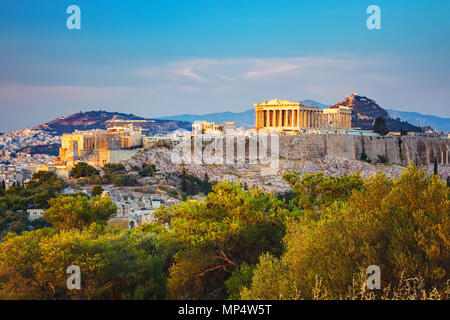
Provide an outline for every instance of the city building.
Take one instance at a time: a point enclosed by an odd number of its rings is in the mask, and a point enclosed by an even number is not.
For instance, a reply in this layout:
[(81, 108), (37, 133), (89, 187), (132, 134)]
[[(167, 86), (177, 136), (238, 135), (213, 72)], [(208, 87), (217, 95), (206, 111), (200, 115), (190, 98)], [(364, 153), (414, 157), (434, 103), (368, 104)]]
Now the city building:
[(315, 106), (310, 106), (304, 105), (298, 102), (294, 102), (276, 99), (255, 104), (255, 130), (265, 129), (267, 130), (292, 131), (311, 128), (338, 129), (351, 129), (351, 109), (347, 107), (343, 106), (321, 109)]
[(37, 219), (43, 217), (44, 209), (28, 209), (27, 211), (28, 219), (32, 221)]

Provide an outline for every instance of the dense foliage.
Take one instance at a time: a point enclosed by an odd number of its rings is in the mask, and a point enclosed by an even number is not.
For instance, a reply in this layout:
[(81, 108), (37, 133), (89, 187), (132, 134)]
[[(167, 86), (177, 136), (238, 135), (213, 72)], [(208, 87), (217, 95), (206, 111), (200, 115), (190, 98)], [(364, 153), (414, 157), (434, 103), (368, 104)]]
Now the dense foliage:
[(75, 164), (75, 166), (71, 169), (70, 173), (70, 177), (75, 179), (85, 177), (89, 177), (99, 175), (99, 171), (85, 162), (79, 162)]
[[(286, 174), (283, 179), (293, 187), (285, 193), (274, 195), (227, 182), (217, 183), (203, 201), (188, 199), (175, 206), (162, 207), (155, 213), (156, 221), (131, 231), (103, 226), (115, 208), (107, 198), (95, 197), (90, 200), (86, 196), (58, 197), (49, 201), (51, 208), (44, 214), (53, 227), (6, 236), (0, 244), (0, 298), (85, 299), (227, 299), (340, 299), (448, 299), (450, 262), (450, 189), (435, 175), (427, 177), (421, 169), (411, 166), (399, 178), (392, 180), (381, 173), (365, 180), (358, 175), (332, 177), (319, 173), (301, 175), (297, 173)], [(382, 290), (367, 292), (364, 281), (368, 278), (364, 271), (370, 264), (381, 267)], [(82, 271), (82, 290), (69, 291), (65, 284), (67, 277), (66, 270), (69, 265), (79, 265)]]
[[(154, 232), (145, 232), (141, 229), (131, 231), (127, 230), (101, 227), (94, 224), (80, 231), (59, 231), (49, 228), (24, 233), (20, 236), (9, 234), (0, 245), (0, 299), (140, 299), (163, 299), (166, 295), (166, 276), (164, 270), (164, 260), (162, 248), (157, 245), (158, 237)], [(66, 270), (71, 264), (79, 267), (81, 271), (81, 290), (68, 290), (66, 283), (68, 277)]]
[(346, 201), (337, 201), (330, 206), (322, 208), (319, 219), (305, 219), (289, 224), (285, 243), (286, 251), (280, 259), (270, 255), (261, 256), (251, 284), (248, 289), (243, 290), (242, 297), (252, 299), (298, 299), (299, 292), (303, 298), (313, 298), (318, 279), (326, 289), (328, 297), (337, 298), (344, 296), (356, 275), (363, 273), (369, 265), (378, 265), (382, 271), (382, 279), (384, 286), (389, 284), (396, 285), (404, 278), (420, 278), (426, 288), (436, 287), (441, 289), (447, 285), (450, 268), (450, 210), (449, 191), (445, 184), (435, 176), (426, 177), (423, 171), (411, 166), (398, 180), (393, 181), (381, 174), (367, 180), (362, 189), (355, 189)]
[(283, 207), (284, 202), (257, 190), (245, 191), (239, 185), (223, 182), (213, 186), (213, 192), (208, 194), (204, 201), (190, 200), (174, 207), (160, 209), (156, 214), (160, 222), (169, 224), (172, 232), (182, 246), (175, 256), (175, 263), (171, 266), (168, 283), (171, 298), (225, 298), (227, 293), (225, 283), (234, 270), (238, 269), (244, 264), (256, 264), (261, 253), (269, 251), (278, 256), (282, 253), (282, 241), (285, 231), (284, 221), (290, 212)]
[(89, 200), (87, 196), (77, 195), (79, 196), (60, 196), (49, 201), (50, 208), (44, 212), (44, 218), (58, 230), (82, 229), (84, 227), (89, 225), (94, 222), (101, 224), (106, 224), (107, 220), (118, 210), (109, 197), (96, 196)]
[(8, 232), (19, 233), (33, 227), (26, 214), (26, 210), (30, 208), (36, 208), (45, 209), (49, 207), (48, 201), (53, 198), (58, 196), (66, 186), (65, 182), (57, 177), (55, 173), (42, 171), (33, 174), (31, 181), (23, 185), (15, 185), (3, 191), (0, 197), (0, 239)]
[(212, 191), (212, 184), (206, 172), (202, 180), (198, 178), (198, 177), (194, 175), (190, 175), (186, 173), (184, 168), (181, 175), (181, 190), (185, 196), (191, 196), (196, 195), (200, 193), (207, 194)]

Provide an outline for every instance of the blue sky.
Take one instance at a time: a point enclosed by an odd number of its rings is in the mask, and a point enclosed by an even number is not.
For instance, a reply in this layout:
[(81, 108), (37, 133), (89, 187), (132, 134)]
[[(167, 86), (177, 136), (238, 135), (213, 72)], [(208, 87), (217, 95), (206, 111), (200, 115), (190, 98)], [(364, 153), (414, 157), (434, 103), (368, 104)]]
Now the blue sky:
[[(339, 101), (354, 91), (372, 98), (384, 107), (450, 117), (450, 1), (398, 0), (394, 1), (332, 0), (313, 1), (191, 0), (130, 1), (98, 0), (79, 1), (51, 0), (7, 0), (0, 7), (0, 131), (6, 131), (46, 122), (56, 117), (84, 110), (100, 109), (125, 112), (150, 117), (184, 113), (201, 113), (248, 110), (254, 103), (273, 98), (296, 100), (313, 99), (329, 105)], [(66, 25), (66, 7), (76, 3), (81, 9), (82, 30), (67, 30)], [(366, 7), (376, 3), (381, 9), (381, 30), (367, 30), (366, 25)]]

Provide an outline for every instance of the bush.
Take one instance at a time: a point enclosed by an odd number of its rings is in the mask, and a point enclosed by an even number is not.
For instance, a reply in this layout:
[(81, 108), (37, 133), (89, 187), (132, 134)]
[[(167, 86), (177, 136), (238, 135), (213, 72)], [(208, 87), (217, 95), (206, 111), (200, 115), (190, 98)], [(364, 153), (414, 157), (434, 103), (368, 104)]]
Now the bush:
[(157, 172), (156, 166), (152, 164), (146, 164), (143, 169), (142, 168), (139, 172), (139, 175), (143, 177), (149, 177), (153, 176), (155, 172)]
[(380, 155), (376, 156), (378, 157), (378, 162), (380, 163), (387, 164), (388, 162), (387, 157), (384, 155)]
[(101, 185), (96, 185), (92, 187), (91, 196), (94, 197), (102, 194), (104, 190), (103, 189)]
[(364, 151), (361, 155), (360, 160), (364, 161), (368, 163), (371, 163), (371, 160), (365, 152)]
[(125, 171), (125, 166), (124, 168), (123, 164), (117, 163), (109, 163), (104, 165), (103, 170), (105, 173), (106, 174), (110, 174), (118, 172), (122, 172)]
[(83, 177), (89, 177), (95, 175), (99, 175), (99, 171), (85, 162), (79, 162), (71, 169), (70, 176), (72, 178), (77, 179)]
[(137, 181), (135, 177), (127, 174), (114, 174), (110, 176), (110, 179), (111, 183), (117, 186), (133, 186), (137, 184)]

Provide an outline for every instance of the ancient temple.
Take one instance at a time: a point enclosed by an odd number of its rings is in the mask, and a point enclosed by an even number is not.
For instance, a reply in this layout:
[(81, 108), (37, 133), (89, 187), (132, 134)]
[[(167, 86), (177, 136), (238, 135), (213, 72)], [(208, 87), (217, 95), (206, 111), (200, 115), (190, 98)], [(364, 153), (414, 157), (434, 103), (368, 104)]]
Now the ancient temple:
[(323, 109), (313, 106), (304, 105), (298, 102), (294, 102), (276, 99), (255, 104), (255, 130), (263, 129), (282, 130), (297, 130), (307, 128), (351, 129), (351, 109), (347, 107), (343, 106), (334, 107)]

